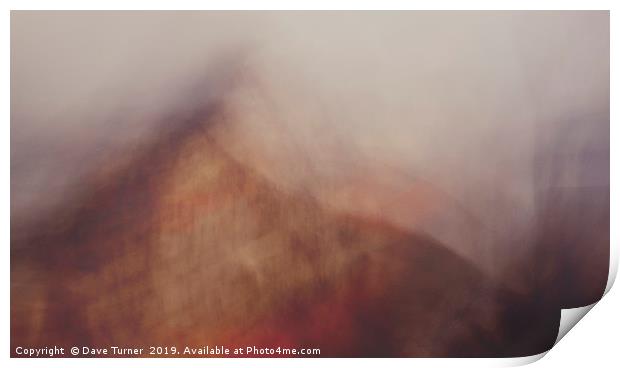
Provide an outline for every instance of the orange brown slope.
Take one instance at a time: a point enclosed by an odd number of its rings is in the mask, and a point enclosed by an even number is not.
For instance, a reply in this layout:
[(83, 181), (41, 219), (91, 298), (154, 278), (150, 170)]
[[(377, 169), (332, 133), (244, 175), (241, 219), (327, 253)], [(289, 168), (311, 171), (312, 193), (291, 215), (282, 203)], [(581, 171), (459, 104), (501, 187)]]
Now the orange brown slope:
[(178, 127), (133, 153), (124, 161), (93, 176), (86, 191), (27, 234), (11, 234), (11, 347), (53, 345), (148, 347), (152, 346), (199, 347), (207, 345), (320, 348), (322, 356), (384, 357), (401, 356), (505, 356), (534, 354), (549, 348), (554, 341), (559, 317), (558, 310), (503, 291), (472, 265), (428, 236), (408, 232), (380, 220), (328, 210), (307, 193), (288, 193), (227, 154), (210, 133), (210, 125), (223, 118), (215, 110), (179, 123)]

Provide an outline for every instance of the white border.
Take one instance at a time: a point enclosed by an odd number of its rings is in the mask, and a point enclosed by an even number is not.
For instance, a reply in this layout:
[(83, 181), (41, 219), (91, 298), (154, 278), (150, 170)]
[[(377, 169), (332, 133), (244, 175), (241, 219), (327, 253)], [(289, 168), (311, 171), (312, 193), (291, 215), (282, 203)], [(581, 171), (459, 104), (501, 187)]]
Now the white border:
[(451, 0), (424, 1), (420, 0), (386, 0), (382, 1), (364, 0), (318, 0), (314, 1), (302, 0), (295, 1), (277, 0), (265, 0), (261, 1), (245, 0), (214, 1), (210, 0), (178, 0), (174, 1), (156, 0), (147, 1), (133, 0), (111, 0), (107, 1), (95, 0), (88, 1), (64, 0), (49, 1), (41, 0), (26, 0), (20, 1), (8, 0), (9, 9), (67, 10), (89, 10), (104, 9), (135, 10), (139, 9), (152, 10), (194, 10), (198, 9), (213, 10), (238, 10), (242, 9), (253, 10), (340, 10), (344, 9), (357, 10), (387, 10), (391, 9), (400, 10), (410, 9), (415, 10), (521, 10), (607, 10), (612, 8), (613, 1), (599, 0), (586, 1), (566, 0), (525, 0), (519, 1), (511, 0), (501, 1), (477, 0), (473, 1)]
[[(109, 10), (177, 10), (210, 9), (217, 10), (232, 9), (286, 9), (293, 10), (316, 9), (345, 9), (368, 10), (372, 9), (467, 10), (611, 10), (611, 65), (618, 64), (617, 46), (612, 43), (618, 40), (618, 28), (612, 1), (577, 1), (573, 0), (551, 1), (482, 1), (418, 1), (386, 0), (381, 2), (364, 0), (352, 1), (333, 0), (301, 1), (267, 1), (235, 0), (223, 2), (182, 0), (170, 1), (157, 0), (143, 1), (130, 0), (88, 1), (20, 1), (10, 0), (4, 2), (4, 11), (1, 18), (2, 66), (4, 81), (1, 98), (3, 139), (1, 164), (3, 179), (1, 183), (5, 204), (2, 209), (1, 232), (5, 255), (2, 259), (3, 271), (2, 294), (5, 298), (0, 308), (4, 323), (0, 340), (0, 354), (4, 366), (27, 366), (43, 364), (50, 367), (81, 366), (87, 364), (97, 366), (106, 366), (110, 364), (149, 366), (168, 366), (172, 363), (166, 359), (107, 359), (61, 359), (34, 360), (28, 359), (9, 359), (9, 298), (10, 206), (10, 102), (10, 60), (9, 55), (10, 33), (10, 9), (31, 10), (67, 10), (71, 9), (86, 10), (104, 9)], [(544, 354), (532, 357), (505, 359), (356, 359), (355, 364), (369, 365), (382, 364), (432, 367), (451, 365), (480, 367), (489, 366), (510, 366), (528, 364), (541, 358)], [(323, 359), (312, 359), (211, 359), (207, 361), (200, 359), (174, 359), (174, 365), (190, 366), (219, 365), (244, 366), (249, 364), (259, 366), (308, 366), (318, 364), (343, 364), (343, 359)], [(619, 203), (617, 193), (619, 174), (612, 166), (611, 177), (611, 270), (607, 290), (611, 289), (618, 267), (618, 245), (619, 235), (617, 230)], [(606, 308), (606, 317), (598, 316), (599, 329), (595, 332), (598, 336), (589, 336), (578, 341), (594, 343), (600, 338), (604, 341), (615, 340), (618, 319), (614, 308)], [(611, 162), (618, 162), (618, 151), (613, 144), (618, 141), (617, 115), (613, 103), (611, 108)], [(560, 357), (553, 353), (555, 363), (568, 363), (572, 361), (571, 354), (579, 354), (575, 351), (562, 349), (568, 356)], [(618, 74), (611, 70), (611, 102), (617, 99), (615, 91), (618, 84)], [(602, 300), (601, 304), (618, 305), (616, 294), (613, 301)], [(617, 362), (617, 358), (607, 361), (599, 355), (597, 361), (606, 363)], [(616, 323), (607, 328), (606, 320), (612, 320)], [(607, 351), (608, 357), (613, 358), (615, 351)], [(550, 367), (548, 358), (542, 360)], [(598, 306), (593, 313), (598, 313)]]

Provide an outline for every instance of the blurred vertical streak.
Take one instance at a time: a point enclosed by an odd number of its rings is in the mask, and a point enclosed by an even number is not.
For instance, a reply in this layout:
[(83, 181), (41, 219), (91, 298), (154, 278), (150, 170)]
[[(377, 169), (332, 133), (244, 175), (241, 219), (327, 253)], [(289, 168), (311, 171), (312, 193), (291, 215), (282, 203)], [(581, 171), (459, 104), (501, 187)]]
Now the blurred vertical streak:
[(609, 114), (593, 114), (579, 118), (573, 118), (562, 124), (558, 124), (558, 128), (553, 136), (540, 135), (534, 164), (536, 168), (536, 202), (538, 206), (532, 267), (523, 271), (529, 273), (536, 297), (545, 304), (560, 308), (573, 308), (590, 304), (598, 300), (603, 294), (607, 281), (609, 267), (610, 195), (609, 183), (610, 177)]

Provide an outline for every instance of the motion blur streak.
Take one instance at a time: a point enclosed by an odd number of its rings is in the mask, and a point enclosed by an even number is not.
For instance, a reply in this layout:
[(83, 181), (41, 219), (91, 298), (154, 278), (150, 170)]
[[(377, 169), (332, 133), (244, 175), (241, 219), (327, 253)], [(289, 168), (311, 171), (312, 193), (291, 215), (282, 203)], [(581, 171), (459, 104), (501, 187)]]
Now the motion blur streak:
[(11, 26), (11, 346), (83, 346), (213, 345), (317, 347), (323, 356), (515, 356), (541, 353), (555, 342), (561, 308), (578, 307), (599, 300), (606, 285), (609, 260), (609, 12), (12, 12)]

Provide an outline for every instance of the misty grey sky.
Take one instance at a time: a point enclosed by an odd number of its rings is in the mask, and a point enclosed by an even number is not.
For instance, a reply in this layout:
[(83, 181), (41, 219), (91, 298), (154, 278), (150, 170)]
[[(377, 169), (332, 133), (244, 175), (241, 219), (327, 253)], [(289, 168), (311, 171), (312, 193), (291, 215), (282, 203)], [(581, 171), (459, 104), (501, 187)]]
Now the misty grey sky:
[[(432, 183), (474, 214), (493, 235), (478, 233), (471, 243), (496, 243), (515, 232), (526, 232), (535, 212), (534, 192), (541, 184), (534, 179), (534, 154), (558, 148), (547, 144), (565, 129), (578, 129), (567, 152), (591, 145), (608, 149), (609, 81), (609, 12), (168, 12), (12, 12), (11, 16), (11, 184), (12, 216), (27, 217), (52, 205), (79, 187), (80, 179), (105, 156), (126, 150), (157, 131), (162, 116), (192, 100), (187, 93), (202, 77), (217, 79), (222, 61), (238, 52), (243, 56), (229, 71), (247, 76), (248, 83), (224, 93), (237, 118), (219, 134), (231, 153), (286, 188), (308, 190), (320, 198), (330, 198), (324, 191), (332, 183), (346, 182), (347, 167), (366, 162), (394, 167), (410, 176)], [(426, 228), (447, 244), (455, 244), (464, 232), (462, 220), (445, 219)], [(588, 185), (605, 185), (608, 178), (608, 163), (593, 163)], [(473, 258), (473, 245), (459, 244), (456, 251)], [(568, 175), (568, 184), (581, 184)], [(215, 95), (221, 87), (214, 82)]]

